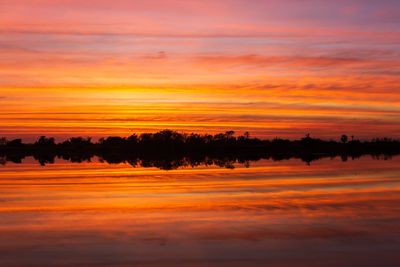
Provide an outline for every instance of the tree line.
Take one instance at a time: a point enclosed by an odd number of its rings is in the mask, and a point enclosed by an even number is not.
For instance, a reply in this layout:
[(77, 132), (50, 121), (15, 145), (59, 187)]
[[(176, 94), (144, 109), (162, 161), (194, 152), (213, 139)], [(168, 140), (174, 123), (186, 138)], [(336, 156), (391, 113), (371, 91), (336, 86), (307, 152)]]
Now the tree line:
[(223, 160), (223, 165), (230, 166), (232, 161), (241, 162), (263, 158), (271, 158), (275, 160), (297, 157), (307, 162), (326, 156), (341, 156), (343, 160), (349, 157), (357, 157), (365, 154), (390, 156), (400, 153), (400, 141), (387, 138), (376, 138), (366, 141), (361, 141), (352, 136), (350, 138), (346, 135), (339, 136), (339, 141), (321, 139), (312, 137), (308, 134), (297, 140), (292, 140), (277, 138), (270, 140), (265, 140), (250, 136), (249, 132), (236, 136), (234, 131), (228, 131), (224, 133), (211, 134), (181, 133), (171, 130), (165, 130), (154, 133), (133, 134), (127, 137), (112, 136), (100, 139), (94, 143), (90, 137), (73, 137), (58, 143), (51, 137), (41, 136), (36, 142), (28, 144), (23, 143), (21, 139), (8, 140), (0, 137), (0, 155), (3, 159), (16, 162), (27, 156), (34, 156), (41, 164), (50, 163), (57, 157), (77, 162), (88, 160), (96, 156), (110, 163), (115, 163), (140, 159), (145, 159), (149, 162), (158, 162), (156, 165), (164, 160), (170, 163), (164, 166), (173, 166), (174, 163), (196, 165), (195, 162), (204, 162), (208, 159), (217, 162)]

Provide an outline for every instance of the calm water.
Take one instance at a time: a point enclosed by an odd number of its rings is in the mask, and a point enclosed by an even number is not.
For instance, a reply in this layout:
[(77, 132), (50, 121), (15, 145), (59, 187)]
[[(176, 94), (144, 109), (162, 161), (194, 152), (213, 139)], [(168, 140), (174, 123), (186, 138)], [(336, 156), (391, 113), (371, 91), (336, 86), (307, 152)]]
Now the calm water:
[(61, 265), (104, 266), (226, 266), (400, 266), (400, 156), (389, 160), (373, 160), (369, 156), (352, 161), (342, 162), (340, 158), (320, 160), (308, 166), (297, 159), (277, 162), (265, 160), (251, 163), (250, 169), (238, 164), (234, 170), (214, 166), (191, 168), (168, 171), (151, 168), (133, 167), (128, 164), (112, 165), (96, 161), (89, 163), (72, 163), (61, 161), (43, 167), (29, 158), (21, 164), (8, 163), (0, 168), (0, 266), (57, 266)]

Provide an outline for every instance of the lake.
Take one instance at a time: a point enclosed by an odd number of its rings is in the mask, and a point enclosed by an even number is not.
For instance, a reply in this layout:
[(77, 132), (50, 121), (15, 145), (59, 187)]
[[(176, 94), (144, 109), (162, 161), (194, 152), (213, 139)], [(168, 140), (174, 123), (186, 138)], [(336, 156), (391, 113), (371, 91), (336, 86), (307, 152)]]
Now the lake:
[(340, 157), (323, 159), (306, 164), (298, 159), (275, 161), (266, 159), (248, 164), (235, 163), (227, 169), (213, 164), (194, 167), (181, 167), (175, 170), (164, 170), (153, 167), (132, 166), (127, 163), (109, 164), (94, 158), (92, 162), (74, 163), (62, 160), (41, 167), (33, 158), (26, 158), (19, 164), (8, 162), (0, 168), (0, 266), (197, 266), (400, 266), (400, 156), (385, 160), (365, 156), (358, 159), (343, 161)]

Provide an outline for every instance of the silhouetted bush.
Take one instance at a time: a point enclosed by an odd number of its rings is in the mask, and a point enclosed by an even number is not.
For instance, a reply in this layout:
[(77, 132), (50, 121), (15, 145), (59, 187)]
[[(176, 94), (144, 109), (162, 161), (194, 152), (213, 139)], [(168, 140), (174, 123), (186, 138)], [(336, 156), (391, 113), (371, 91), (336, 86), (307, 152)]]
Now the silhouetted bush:
[(61, 158), (75, 162), (90, 161), (92, 157), (96, 156), (109, 163), (115, 163), (128, 162), (132, 165), (150, 166), (166, 169), (173, 169), (182, 166), (197, 166), (201, 164), (213, 164), (231, 169), (237, 161), (247, 165), (252, 160), (266, 159), (283, 160), (295, 157), (309, 163), (322, 157), (327, 157), (341, 156), (344, 161), (349, 157), (353, 159), (365, 154), (389, 156), (400, 153), (400, 141), (387, 138), (376, 138), (370, 141), (362, 141), (352, 138), (349, 142), (346, 135), (342, 135), (339, 141), (325, 141), (317, 138), (313, 138), (308, 134), (299, 140), (292, 140), (277, 138), (270, 140), (263, 140), (256, 138), (251, 138), (248, 132), (240, 136), (235, 136), (235, 131), (229, 131), (213, 135), (207, 134), (203, 135), (194, 133), (186, 134), (170, 130), (165, 130), (155, 133), (143, 133), (139, 135), (133, 134), (127, 138), (115, 136), (102, 138), (94, 144), (91, 138), (75, 137), (56, 144), (54, 138), (49, 138), (42, 136), (33, 144), (24, 144), (20, 138), (8, 141), (4, 138), (0, 138), (0, 156), (7, 161), (20, 162), (25, 156), (32, 156), (43, 165), (54, 162), (55, 157)]

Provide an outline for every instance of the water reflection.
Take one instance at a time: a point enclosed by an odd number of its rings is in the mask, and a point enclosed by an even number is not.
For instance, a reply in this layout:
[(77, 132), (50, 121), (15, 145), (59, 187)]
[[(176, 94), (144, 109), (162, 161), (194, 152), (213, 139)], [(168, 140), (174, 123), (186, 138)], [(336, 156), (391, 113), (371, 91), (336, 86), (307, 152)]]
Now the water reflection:
[(214, 164), (202, 165), (197, 168), (182, 168), (168, 171), (160, 170), (158, 165), (132, 168), (130, 163), (109, 164), (95, 158), (91, 162), (75, 163), (59, 160), (45, 167), (39, 166), (33, 158), (26, 158), (20, 164), (8, 163), (0, 168), (0, 266), (88, 265), (111, 266), (130, 266), (134, 264), (148, 266), (330, 266), (398, 266), (400, 243), (400, 157), (385, 161), (364, 157), (344, 163), (340, 157), (332, 158), (324, 158), (308, 166), (298, 159), (278, 161), (262, 160), (251, 162), (251, 169), (238, 162), (232, 164), (236, 169), (221, 168)]
[[(33, 157), (40, 165), (44, 166), (50, 164), (54, 164), (56, 160), (64, 160), (73, 163), (88, 163), (94, 160), (111, 164), (127, 163), (134, 167), (156, 167), (165, 170), (170, 170), (182, 168), (205, 166), (216, 166), (231, 169), (235, 168), (235, 164), (240, 164), (246, 167), (250, 167), (250, 162), (254, 162), (262, 160), (268, 160), (279, 161), (293, 159), (299, 159), (309, 165), (311, 162), (327, 158), (333, 159), (337, 157), (344, 162), (358, 159), (363, 156), (369, 156), (374, 159), (378, 159), (388, 160), (397, 155), (395, 153), (357, 154), (328, 154), (302, 153), (298, 154), (282, 153), (258, 153), (246, 154), (236, 153), (232, 154), (222, 153), (214, 155), (206, 154), (192, 154), (188, 156), (169, 155), (154, 155), (156, 154), (138, 156), (120, 153), (115, 154), (111, 153), (106, 153), (101, 156), (97, 156), (90, 154), (83, 154), (66, 154), (58, 155), (52, 154), (38, 154)], [(22, 153), (13, 154), (0, 155), (0, 165), (5, 165), (9, 162), (14, 163), (20, 163), (27, 158), (33, 158), (31, 156), (27, 156)]]

